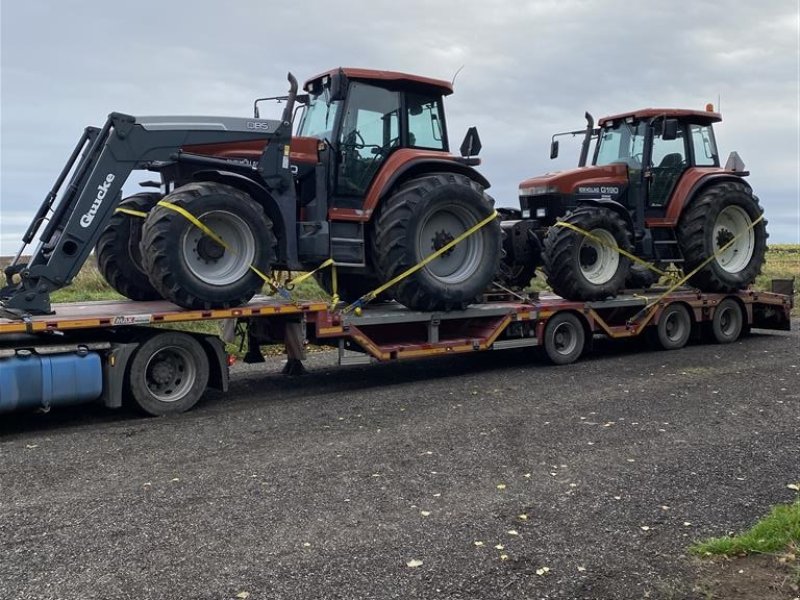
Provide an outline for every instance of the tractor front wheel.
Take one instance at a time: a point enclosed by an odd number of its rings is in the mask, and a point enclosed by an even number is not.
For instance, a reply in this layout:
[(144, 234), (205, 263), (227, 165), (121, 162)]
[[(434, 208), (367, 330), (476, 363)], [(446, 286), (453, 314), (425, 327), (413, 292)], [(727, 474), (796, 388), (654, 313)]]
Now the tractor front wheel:
[(687, 274), (699, 269), (689, 280), (691, 284), (706, 292), (729, 292), (744, 288), (754, 282), (764, 263), (767, 237), (765, 219), (757, 221), (763, 213), (757, 198), (746, 184), (735, 182), (724, 182), (708, 188), (692, 201), (681, 217), (677, 231), (677, 238), (685, 261), (683, 267)]
[(128, 197), (119, 204), (117, 211), (113, 214), (98, 241), (95, 248), (98, 269), (108, 283), (118, 292), (131, 300), (146, 301), (161, 299), (161, 295), (150, 282), (143, 264), (140, 246), (143, 225), (147, 214), (161, 198), (161, 194), (144, 192)]
[(179, 187), (163, 199), (176, 208), (184, 210), (204, 225), (221, 240), (223, 245), (194, 224), (186, 215), (168, 206), (157, 205), (150, 213), (145, 222), (142, 238), (142, 253), (146, 270), (153, 285), (165, 298), (182, 307), (197, 309), (226, 308), (246, 304), (265, 284), (258, 272), (268, 274), (275, 259), (276, 239), (272, 230), (272, 224), (265, 214), (263, 208), (244, 192), (229, 186), (212, 182), (198, 182)]
[[(375, 223), (373, 245), (379, 275), (382, 281), (388, 281), (400, 275), (493, 214), (492, 201), (478, 184), (465, 176), (451, 173), (442, 173), (416, 178), (404, 184), (382, 203)], [(388, 292), (399, 302), (415, 310), (444, 310), (461, 309), (472, 303), (492, 282), (498, 270), (501, 253), (501, 235), (499, 219), (494, 219), (418, 270), (398, 282)]]
[(615, 247), (632, 252), (631, 233), (622, 217), (612, 210), (605, 207), (583, 206), (566, 215), (562, 220), (576, 227), (579, 231), (563, 226), (555, 225), (548, 230), (544, 242), (544, 260), (548, 283), (556, 294), (568, 300), (597, 300), (616, 295), (624, 286), (630, 267), (630, 260), (618, 252)]

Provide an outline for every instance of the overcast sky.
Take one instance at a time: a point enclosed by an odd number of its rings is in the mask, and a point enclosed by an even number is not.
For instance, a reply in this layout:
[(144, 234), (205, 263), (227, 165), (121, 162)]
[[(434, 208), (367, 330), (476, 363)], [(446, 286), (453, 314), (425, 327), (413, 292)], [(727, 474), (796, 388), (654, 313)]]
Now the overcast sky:
[(517, 204), (517, 183), (528, 177), (575, 164), (578, 151), (565, 145), (557, 162), (548, 159), (550, 133), (582, 127), (585, 109), (597, 116), (648, 106), (700, 108), (720, 98), (724, 122), (716, 128), (722, 157), (737, 149), (752, 174), (749, 179), (766, 209), (771, 242), (800, 242), (799, 21), (797, 0), (730, 1), (726, 0), (619, 1), (615, 0), (460, 1), (287, 1), (140, 0), (131, 3), (94, 0), (3, 0), (0, 11), (1, 37), (0, 254), (10, 254), (86, 124), (101, 125), (109, 112), (250, 116), (253, 97), (284, 93), (287, 69), (300, 79), (338, 65), (408, 71), (449, 80), (463, 64), (447, 106), (452, 147), (457, 147), (468, 126), (477, 125), (483, 141), (483, 172), (493, 184), (491, 192), (502, 206)]

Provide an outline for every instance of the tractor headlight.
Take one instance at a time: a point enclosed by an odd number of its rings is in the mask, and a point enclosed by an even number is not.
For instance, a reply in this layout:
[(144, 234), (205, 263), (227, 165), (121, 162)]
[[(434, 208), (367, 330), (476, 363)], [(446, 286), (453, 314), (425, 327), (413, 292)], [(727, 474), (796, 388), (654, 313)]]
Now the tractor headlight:
[(522, 187), (519, 188), (519, 196), (531, 196), (547, 194), (552, 193), (557, 191), (554, 186), (544, 185), (536, 185), (538, 186)]
[(547, 211), (545, 207), (541, 207), (536, 209), (536, 217), (538, 218), (542, 218), (546, 217)]
[(531, 213), (529, 209), (525, 209), (521, 211), (521, 215), (523, 219), (526, 219), (530, 218)]

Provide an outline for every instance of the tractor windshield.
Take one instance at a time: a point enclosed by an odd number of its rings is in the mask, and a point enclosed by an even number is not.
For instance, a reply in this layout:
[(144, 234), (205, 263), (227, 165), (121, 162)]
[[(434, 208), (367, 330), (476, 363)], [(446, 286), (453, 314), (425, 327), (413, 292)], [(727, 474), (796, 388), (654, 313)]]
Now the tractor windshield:
[(620, 162), (627, 164), (632, 168), (641, 168), (642, 156), (644, 148), (644, 141), (646, 126), (645, 122), (630, 123), (620, 120), (612, 123), (602, 129), (598, 141), (594, 160), (594, 164), (601, 166)]
[(327, 102), (324, 94), (311, 95), (309, 103), (305, 108), (297, 131), (297, 136), (312, 137), (323, 139), (332, 140), (332, 132), (340, 101)]

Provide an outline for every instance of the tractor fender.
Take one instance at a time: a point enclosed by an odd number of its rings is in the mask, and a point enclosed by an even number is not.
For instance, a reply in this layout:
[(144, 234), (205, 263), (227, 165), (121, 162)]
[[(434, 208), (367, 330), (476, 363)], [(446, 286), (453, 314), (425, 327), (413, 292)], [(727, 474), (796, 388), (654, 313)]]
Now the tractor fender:
[(617, 213), (625, 222), (633, 234), (635, 230), (633, 219), (627, 208), (618, 201), (607, 198), (583, 198), (578, 201), (577, 206), (591, 206), (607, 208)]
[(331, 210), (331, 218), (360, 221), (364, 222), (369, 221), (379, 202), (400, 184), (411, 178), (431, 173), (455, 173), (465, 175), (486, 189), (490, 187), (489, 181), (472, 167), (462, 162), (455, 156), (439, 151), (430, 151), (404, 148), (391, 153), (375, 177), (366, 194), (362, 209), (343, 209), (335, 208)]
[(251, 197), (262, 206), (265, 212), (272, 222), (274, 232), (278, 242), (278, 257), (285, 257), (287, 241), (286, 233), (287, 227), (278, 204), (268, 189), (254, 180), (237, 173), (219, 170), (203, 170), (193, 173), (193, 179), (200, 181), (212, 181), (228, 185), (243, 191)]
[(740, 183), (751, 189), (750, 185), (742, 177), (721, 168), (696, 168), (688, 170), (678, 183), (673, 193), (665, 214), (664, 218), (648, 218), (647, 222), (649, 227), (676, 227), (682, 214), (691, 201), (703, 190), (710, 185), (730, 181)]

